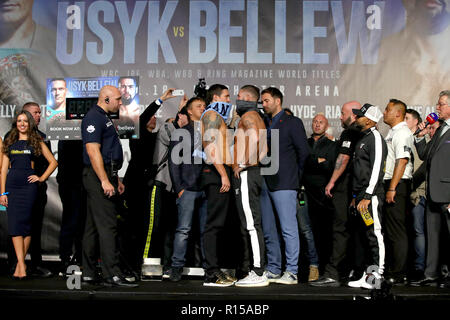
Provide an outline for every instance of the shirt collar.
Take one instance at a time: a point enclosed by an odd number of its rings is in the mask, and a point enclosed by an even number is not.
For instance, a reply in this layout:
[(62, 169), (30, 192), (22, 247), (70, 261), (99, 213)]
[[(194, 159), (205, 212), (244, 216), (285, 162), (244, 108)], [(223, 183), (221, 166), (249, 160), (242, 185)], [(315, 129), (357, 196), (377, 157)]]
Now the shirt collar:
[(404, 126), (408, 126), (407, 125), (405, 121), (403, 121), (399, 123), (398, 124), (391, 128), (391, 130), (395, 130), (399, 129)]
[(273, 125), (277, 122), (278, 122), (281, 117), (284, 113), (284, 111), (282, 110), (271, 119), (272, 121), (272, 125)]
[(448, 124), (446, 125), (450, 127), (450, 119), (449, 117), (446, 121), (445, 119), (445, 123)]
[(108, 116), (108, 114), (104, 109), (97, 105), (96, 104), (95, 109), (96, 111), (107, 116)]

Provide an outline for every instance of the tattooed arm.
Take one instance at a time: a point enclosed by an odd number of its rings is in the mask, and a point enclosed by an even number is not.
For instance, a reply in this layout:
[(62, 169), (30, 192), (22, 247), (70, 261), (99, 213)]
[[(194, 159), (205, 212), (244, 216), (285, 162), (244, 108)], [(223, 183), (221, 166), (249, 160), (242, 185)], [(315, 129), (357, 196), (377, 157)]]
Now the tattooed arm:
[(223, 163), (223, 158), (222, 153), (224, 140), (225, 140), (226, 128), (222, 118), (214, 111), (209, 111), (204, 114), (202, 119), (203, 145), (208, 162), (212, 163), (220, 175), (221, 176), (222, 186), (220, 190), (221, 193), (229, 191), (231, 184)]
[(333, 188), (335, 183), (343, 173), (345, 170), (349, 162), (350, 158), (350, 156), (345, 154), (340, 153), (338, 156), (332, 176), (325, 189), (325, 193), (328, 197), (332, 197), (331, 191)]

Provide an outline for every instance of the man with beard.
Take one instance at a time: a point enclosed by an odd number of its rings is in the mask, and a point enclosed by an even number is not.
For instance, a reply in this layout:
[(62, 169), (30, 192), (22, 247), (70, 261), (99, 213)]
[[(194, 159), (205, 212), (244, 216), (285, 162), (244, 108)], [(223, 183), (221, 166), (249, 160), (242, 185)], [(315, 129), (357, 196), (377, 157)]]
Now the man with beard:
[[(355, 269), (364, 270), (362, 277), (358, 280), (348, 282), (348, 286), (358, 288), (373, 289), (377, 288), (377, 280), (381, 280), (384, 270), (385, 251), (383, 235), (381, 229), (381, 212), (384, 200), (383, 178), (387, 151), (387, 145), (383, 138), (375, 127), (382, 116), (381, 111), (373, 105), (366, 103), (359, 109), (351, 110), (357, 117), (355, 121), (357, 126), (363, 135), (356, 144), (353, 162), (352, 193), (353, 200), (350, 206), (357, 209), (357, 220), (355, 227), (355, 249), (357, 261)], [(376, 279), (374, 284), (372, 279)]]
[[(257, 103), (259, 99), (259, 89), (252, 85), (246, 85), (241, 88), (238, 94), (236, 103), (237, 107), (237, 112), (240, 117), (240, 119), (235, 136), (235, 142), (234, 146), (235, 156), (232, 167), (234, 173), (232, 181), (233, 188), (235, 191), (236, 203), (240, 219), (241, 225), (245, 230), (244, 236), (249, 239), (252, 256), (253, 268), (246, 277), (238, 281), (235, 285), (241, 287), (258, 287), (270, 285), (264, 273), (265, 261), (265, 250), (264, 235), (262, 230), (261, 219), (260, 197), (262, 182), (263, 178), (260, 173), (259, 162), (265, 155), (267, 151), (266, 138), (265, 136), (260, 139), (260, 131), (266, 129), (262, 116), (257, 108)], [(244, 240), (244, 244), (248, 244), (248, 240)], [(249, 249), (245, 246), (244, 250)]]
[(341, 134), (337, 148), (338, 155), (335, 164), (333, 173), (325, 189), (326, 196), (332, 198), (333, 205), (335, 209), (332, 232), (333, 238), (332, 253), (323, 275), (316, 281), (309, 283), (314, 286), (327, 287), (340, 287), (338, 267), (342, 267), (342, 263), (348, 255), (348, 245), (351, 234), (349, 228), (349, 206), (351, 199), (351, 160), (353, 156), (355, 146), (361, 135), (355, 126), (356, 115), (352, 111), (352, 109), (361, 109), (361, 104), (356, 101), (348, 101), (342, 106), (340, 119), (344, 130)]
[(116, 123), (118, 131), (120, 135), (131, 132), (136, 133), (135, 127), (139, 120), (140, 108), (136, 98), (137, 98), (138, 88), (136, 85), (136, 80), (131, 77), (121, 77), (118, 82), (118, 87), (120, 92), (122, 96), (122, 105), (119, 111), (119, 119)]
[[(0, 108), (6, 108), (7, 105), (14, 106), (16, 112), (24, 104), (29, 101), (33, 101), (40, 102), (43, 92), (42, 87), (38, 84), (46, 82), (40, 76), (54, 72), (55, 33), (36, 23), (33, 19), (33, 0), (1, 0), (0, 6)], [(0, 134), (3, 136), (10, 126), (10, 121), (13, 116), (0, 118)]]

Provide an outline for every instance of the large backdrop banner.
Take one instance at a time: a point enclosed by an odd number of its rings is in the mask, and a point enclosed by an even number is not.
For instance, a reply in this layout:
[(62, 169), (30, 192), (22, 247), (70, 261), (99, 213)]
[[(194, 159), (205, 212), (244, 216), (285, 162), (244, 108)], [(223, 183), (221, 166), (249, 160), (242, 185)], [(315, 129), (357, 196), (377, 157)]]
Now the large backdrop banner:
[[(25, 102), (33, 100), (46, 107), (48, 79), (72, 79), (133, 77), (139, 84), (139, 101), (140, 112), (168, 88), (184, 89), (188, 96), (192, 96), (199, 78), (205, 78), (207, 85), (221, 83), (229, 86), (231, 98), (234, 103), (240, 85), (253, 84), (263, 88), (276, 85), (284, 94), (284, 104), (303, 120), (307, 133), (311, 133), (311, 122), (315, 114), (323, 112), (329, 120), (335, 136), (339, 136), (341, 129), (339, 117), (342, 104), (352, 99), (377, 105), (383, 110), (390, 98), (400, 99), (424, 116), (433, 111), (440, 90), (450, 89), (450, 0), (328, 1), (277, 0), (273, 1), (244, 0), (126, 1), (91, 1), (7, 0), (0, 2), (0, 119), (2, 136), (9, 130), (11, 119)], [(159, 123), (176, 113), (178, 101), (168, 100), (158, 113)]]

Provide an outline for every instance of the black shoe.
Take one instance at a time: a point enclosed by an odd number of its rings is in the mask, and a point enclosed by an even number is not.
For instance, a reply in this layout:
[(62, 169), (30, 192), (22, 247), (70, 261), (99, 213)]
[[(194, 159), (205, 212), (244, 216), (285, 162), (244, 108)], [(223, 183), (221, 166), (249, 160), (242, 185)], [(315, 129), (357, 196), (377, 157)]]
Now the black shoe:
[(421, 279), (416, 281), (413, 281), (409, 284), (412, 286), (437, 286), (438, 284), (437, 277), (436, 279), (425, 277)]
[(450, 277), (445, 277), (447, 278), (443, 278), (445, 279), (439, 283), (439, 287), (443, 289), (450, 289)]
[(338, 280), (331, 278), (322, 276), (322, 277), (315, 281), (309, 282), (309, 285), (317, 287), (338, 287), (340, 286), (340, 282)]
[(130, 270), (122, 273), (122, 276), (127, 282), (132, 283), (138, 283), (136, 282), (140, 281), (140, 277), (139, 273)]
[(102, 280), (97, 277), (82, 276), (82, 284), (85, 285), (90, 285), (97, 286), (102, 284)]
[(138, 284), (134, 283), (135, 282), (130, 282), (123, 278), (118, 276), (114, 276), (111, 278), (109, 278), (105, 280), (104, 284), (107, 286), (127, 287), (131, 287), (130, 288), (134, 287), (138, 287)]
[(387, 283), (392, 286), (403, 286), (408, 284), (408, 281), (406, 277), (391, 277), (387, 279), (386, 278)]
[(415, 270), (409, 275), (409, 279), (408, 279), (410, 283), (419, 281), (420, 280), (424, 279), (424, 271), (422, 270)]
[(43, 267), (39, 266), (36, 267), (31, 270), (31, 275), (35, 277), (44, 278), (48, 278), (53, 276), (53, 273), (49, 270)]
[(60, 266), (58, 274), (58, 276), (62, 277), (66, 277), (68, 276), (67, 272), (67, 268), (71, 265), (69, 260), (62, 260)]
[(182, 276), (183, 268), (181, 267), (173, 267), (171, 268), (170, 277), (170, 281), (175, 282), (177, 282), (181, 280)]

